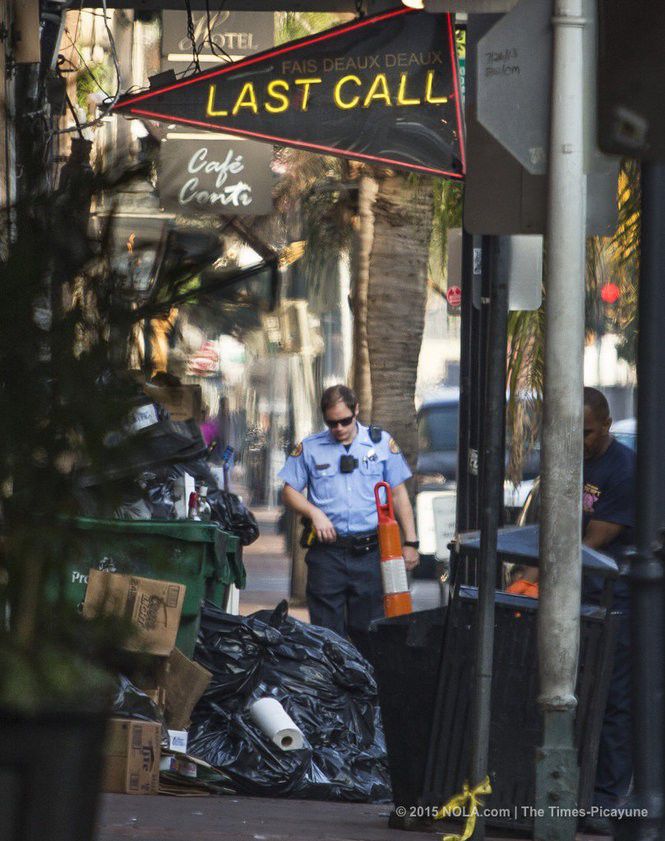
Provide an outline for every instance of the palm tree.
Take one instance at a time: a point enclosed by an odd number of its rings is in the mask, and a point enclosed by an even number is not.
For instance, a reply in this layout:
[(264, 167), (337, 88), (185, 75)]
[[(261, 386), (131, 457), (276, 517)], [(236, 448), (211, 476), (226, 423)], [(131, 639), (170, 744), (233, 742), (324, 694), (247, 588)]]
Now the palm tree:
[(374, 237), (374, 208), (379, 186), (370, 168), (364, 166), (357, 180), (358, 190), (357, 213), (354, 223), (354, 239), (352, 255), (353, 301), (352, 305), (354, 317), (353, 350), (353, 371), (352, 378), (354, 390), (358, 397), (361, 409), (360, 416), (362, 422), (368, 423), (372, 416), (372, 383), (368, 336), (368, 297), (370, 277), (370, 261)]
[(378, 188), (374, 202), (372, 247), (369, 257), (369, 278), (367, 298), (367, 337), (372, 393), (372, 421), (389, 429), (402, 448), (408, 461), (414, 466), (417, 450), (414, 400), (418, 362), (423, 333), (427, 287), (429, 254), (434, 208), (433, 180), (429, 178), (410, 179), (404, 176), (388, 173), (378, 179)]

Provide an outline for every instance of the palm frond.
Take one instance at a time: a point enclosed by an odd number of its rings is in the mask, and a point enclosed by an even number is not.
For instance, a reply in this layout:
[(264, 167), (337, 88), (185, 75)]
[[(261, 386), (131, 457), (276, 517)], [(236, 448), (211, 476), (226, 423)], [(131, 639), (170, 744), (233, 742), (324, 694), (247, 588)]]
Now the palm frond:
[(353, 18), (353, 14), (346, 14), (326, 12), (307, 12), (287, 11), (277, 13), (276, 22), (276, 43), (280, 44), (308, 36), (333, 27)]
[(539, 439), (544, 365), (544, 304), (537, 311), (514, 311), (509, 314), (508, 327), (509, 344), (507, 374), (507, 387), (509, 394), (506, 419), (510, 448), (507, 478), (516, 484), (521, 480), (524, 457)]

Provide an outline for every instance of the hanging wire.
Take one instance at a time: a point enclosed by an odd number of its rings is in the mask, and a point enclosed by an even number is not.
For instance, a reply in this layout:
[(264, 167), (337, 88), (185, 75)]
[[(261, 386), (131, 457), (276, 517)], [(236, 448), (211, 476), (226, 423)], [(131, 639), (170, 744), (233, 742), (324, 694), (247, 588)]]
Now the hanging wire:
[[(209, 44), (212, 54), (223, 59), (224, 61), (229, 62), (233, 61), (232, 57), (228, 54), (224, 48), (215, 43), (212, 37), (212, 29), (210, 4), (209, 0), (206, 0), (206, 36), (202, 38), (199, 46), (196, 45), (196, 32), (193, 20), (193, 15), (191, 11), (191, 0), (184, 0), (188, 16), (187, 25), (187, 33), (189, 38), (192, 43), (193, 57), (188, 66), (182, 71), (176, 73), (177, 78), (185, 78), (189, 76), (193, 68), (195, 72), (201, 72), (200, 61), (200, 57), (206, 46)], [(221, 0), (220, 5), (217, 11), (221, 12), (226, 4), (226, 0)]]
[(66, 103), (69, 109), (70, 110), (80, 137), (81, 139), (85, 139), (83, 134), (82, 127), (78, 115), (74, 106), (68, 94), (65, 94)]
[(96, 118), (86, 123), (80, 124), (51, 132), (52, 135), (56, 135), (69, 133), (98, 125), (110, 112), (120, 97), (121, 75), (115, 42), (108, 20), (107, 0), (101, 0), (104, 16), (104, 22), (117, 79), (117, 86), (116, 91), (110, 103), (106, 105), (102, 113)]
[(193, 58), (192, 62), (197, 72), (200, 72), (199, 53), (197, 49), (191, 2), (191, 0), (185, 0), (186, 13), (187, 19), (187, 35), (191, 42), (192, 46), (192, 52)]
[[(205, 0), (206, 4), (206, 11), (208, 42), (211, 51), (213, 55), (221, 57), (228, 62), (232, 62), (233, 60), (226, 50), (215, 43), (212, 37), (211, 24), (211, 17), (210, 4), (209, 0)], [(218, 14), (222, 12), (227, 0), (222, 0), (219, 8), (217, 11)]]

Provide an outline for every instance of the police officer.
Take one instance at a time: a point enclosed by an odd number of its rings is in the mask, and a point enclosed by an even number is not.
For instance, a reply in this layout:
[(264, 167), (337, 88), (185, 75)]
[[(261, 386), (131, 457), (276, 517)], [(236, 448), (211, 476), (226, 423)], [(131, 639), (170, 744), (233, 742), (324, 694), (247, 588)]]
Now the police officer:
[(392, 488), (394, 512), (403, 532), (403, 554), (408, 571), (419, 563), (418, 546), (412, 509), (404, 483), (412, 474), (397, 444), (388, 433), (377, 427), (366, 427), (358, 422), (358, 401), (353, 391), (344, 385), (336, 385), (324, 390), (321, 400), (321, 411), (328, 430), (308, 437), (295, 447), (279, 475), (284, 481), (283, 502), (290, 508), (311, 521), (316, 538), (305, 558), (308, 568), (307, 597), (311, 623), (332, 629), (343, 636), (349, 636), (363, 653), (367, 653), (367, 631), (370, 621), (383, 616), (383, 593), (377, 537), (377, 513), (373, 489), (378, 481), (386, 481)]

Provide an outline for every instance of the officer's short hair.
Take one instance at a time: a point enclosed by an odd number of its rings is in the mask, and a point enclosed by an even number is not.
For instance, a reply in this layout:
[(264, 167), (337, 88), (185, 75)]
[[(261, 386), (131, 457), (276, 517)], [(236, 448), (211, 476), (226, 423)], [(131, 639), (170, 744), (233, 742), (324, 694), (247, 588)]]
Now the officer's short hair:
[(610, 416), (609, 404), (605, 396), (597, 389), (590, 387), (584, 387), (584, 406), (590, 409), (595, 419), (601, 423), (607, 421)]
[(329, 387), (322, 393), (320, 405), (322, 414), (325, 414), (326, 410), (340, 402), (342, 402), (353, 412), (358, 404), (357, 397), (352, 389), (342, 384), (338, 384)]

